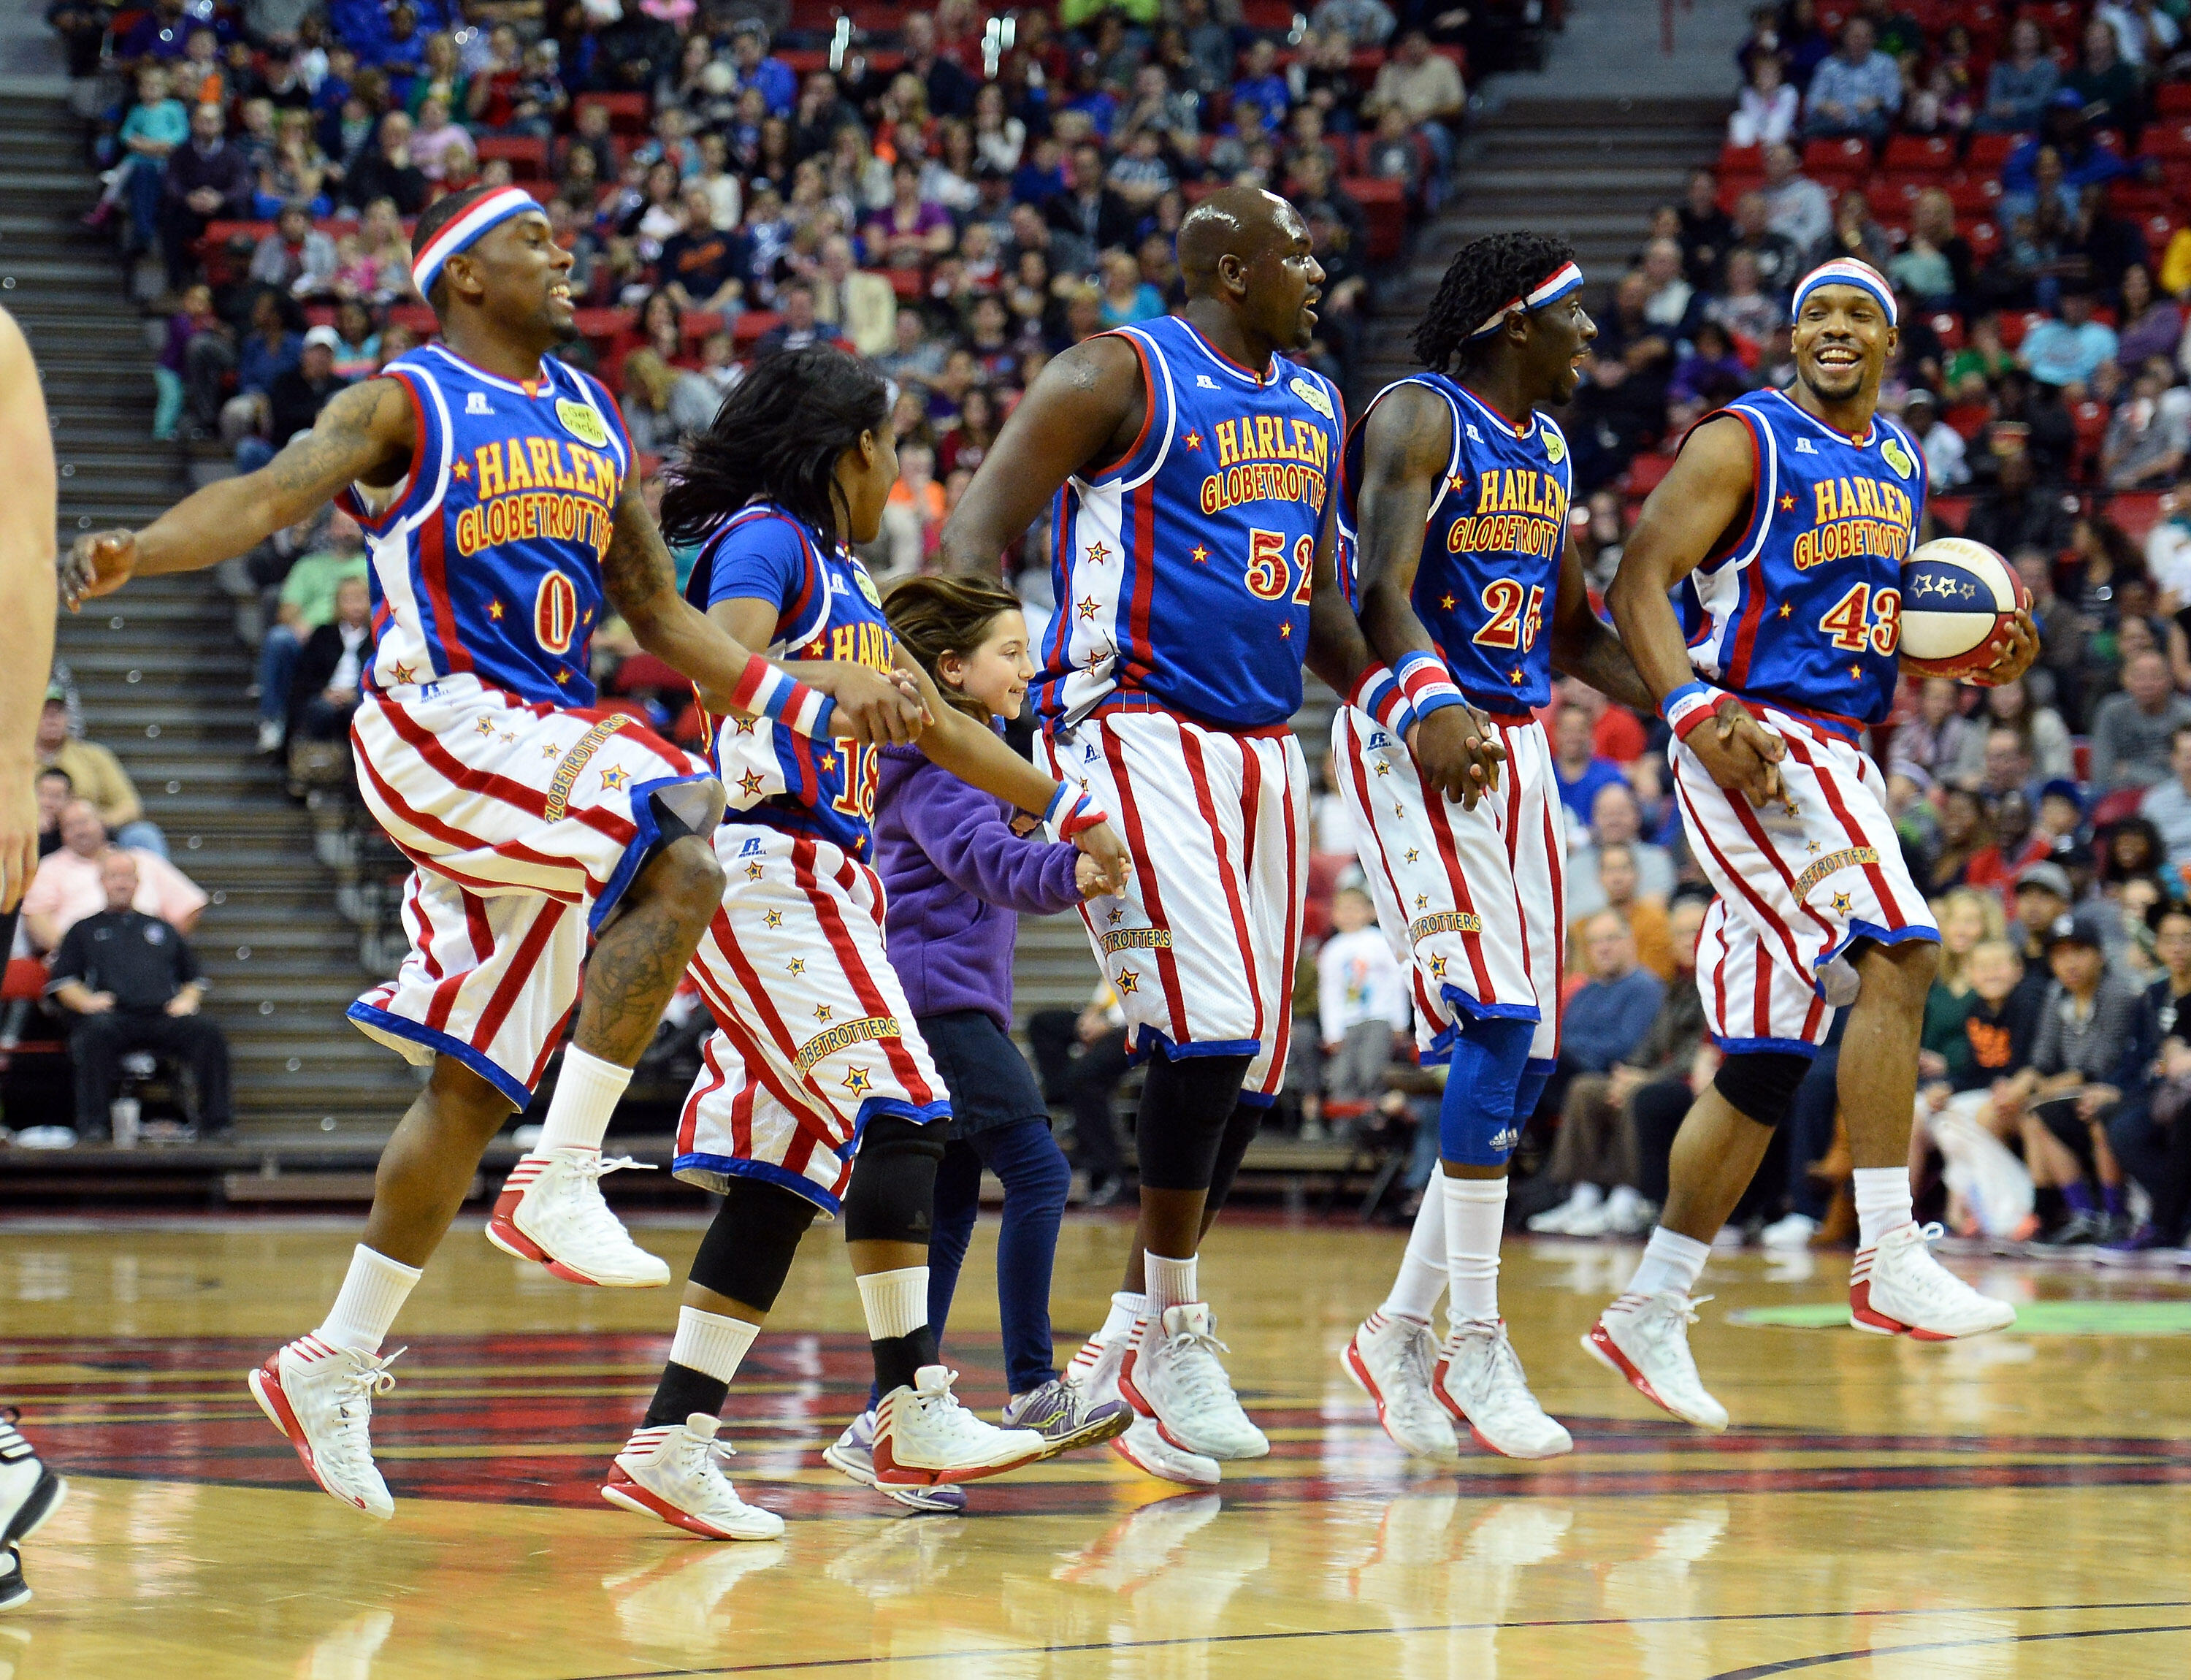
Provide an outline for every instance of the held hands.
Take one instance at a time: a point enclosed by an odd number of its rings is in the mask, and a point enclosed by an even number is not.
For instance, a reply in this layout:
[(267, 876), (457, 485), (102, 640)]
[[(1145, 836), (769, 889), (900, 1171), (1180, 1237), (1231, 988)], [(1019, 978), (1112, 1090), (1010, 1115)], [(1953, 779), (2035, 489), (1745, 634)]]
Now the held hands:
[(2029, 609), (2018, 609), (2009, 625), (1999, 633), (1991, 645), (1996, 655), (1992, 664), (1970, 679), (1975, 686), (1998, 686), (2022, 677), (2034, 661), (2040, 651), (2040, 638)]
[(185, 987), (164, 1005), (164, 1012), (170, 1017), (179, 1017), (194, 1015), (199, 1011), (200, 995), (195, 987)]
[(88, 534), (77, 538), (61, 570), (60, 588), (63, 601), (71, 612), (80, 611), (83, 601), (105, 595), (122, 587), (133, 575), (137, 560), (136, 533), (127, 529)]
[[(1076, 864), (1076, 883), (1085, 899), (1123, 892), (1131, 878), (1132, 861), (1122, 840), (1107, 821), (1083, 829), (1070, 840), (1084, 854)], [(1095, 890), (1090, 890), (1091, 869)]]
[(1075, 886), (1084, 901), (1108, 895), (1112, 890), (1103, 864), (1084, 851), (1075, 860)]
[(1784, 789), (1778, 766), (1787, 750), (1779, 736), (1751, 716), (1733, 696), (1724, 696), (1716, 706), (1711, 724), (1693, 730), (1685, 742), (1720, 788), (1741, 791), (1755, 807), (1784, 799)]
[[(831, 726), (834, 734), (860, 745), (912, 744), (933, 720), (919, 695), (916, 683), (902, 671), (881, 672), (845, 662), (823, 661), (799, 666), (796, 676), (807, 686), (829, 696), (836, 705)], [(703, 704), (720, 716), (737, 710), (718, 696), (703, 693)]]
[(1487, 716), (1471, 705), (1446, 705), (1437, 709), (1409, 728), (1403, 738), (1429, 786), (1471, 810), (1483, 794), (1499, 789), (1500, 765), (1508, 758)]

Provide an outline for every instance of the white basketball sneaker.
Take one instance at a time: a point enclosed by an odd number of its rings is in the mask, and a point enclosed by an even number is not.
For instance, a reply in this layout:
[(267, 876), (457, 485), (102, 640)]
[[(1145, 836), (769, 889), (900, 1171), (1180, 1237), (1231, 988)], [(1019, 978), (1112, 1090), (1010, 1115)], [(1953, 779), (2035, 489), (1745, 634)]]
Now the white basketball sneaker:
[(310, 1335), (284, 1346), (248, 1376), (250, 1390), (263, 1412), (289, 1439), (303, 1462), (323, 1489), (339, 1501), (383, 1521), (393, 1516), (392, 1499), (372, 1458), (369, 1431), (373, 1399), (390, 1391), (396, 1381), (387, 1368), (404, 1350), (380, 1358), (352, 1349), (333, 1347)]
[(1254, 1459), (1268, 1455), (1269, 1443), (1241, 1408), (1218, 1354), (1228, 1349), (1213, 1335), (1213, 1317), (1207, 1302), (1190, 1302), (1167, 1308), (1159, 1322), (1141, 1321), (1123, 1358), (1118, 1380), (1121, 1392), (1141, 1415), (1154, 1419), (1164, 1438), (1187, 1450), (1223, 1461)]
[(1920, 1341), (1946, 1341), (2008, 1328), (2017, 1320), (2012, 1305), (1983, 1296), (1941, 1266), (1930, 1252), (1929, 1243), (1946, 1234), (1937, 1222), (1921, 1227), (1911, 1222), (1884, 1233), (1873, 1249), (1859, 1250), (1854, 1260), (1850, 1282), (1850, 1323), (1855, 1329), (1881, 1335), (1908, 1334)]
[(1626, 1293), (1611, 1304), (1582, 1340), (1585, 1348), (1653, 1403), (1685, 1421), (1709, 1430), (1723, 1430), (1729, 1421), (1725, 1409), (1704, 1389), (1687, 1343), (1687, 1327), (1698, 1320), (1694, 1308), (1712, 1297), (1690, 1298), (1680, 1291), (1670, 1290), (1648, 1296)]
[(708, 1539), (726, 1540), (771, 1540), (782, 1536), (785, 1524), (776, 1513), (745, 1504), (720, 1467), (716, 1455), (731, 1450), (717, 1438), (720, 1419), (696, 1411), (681, 1425), (645, 1427), (635, 1431), (623, 1452), (615, 1457), (611, 1478), (600, 1490), (605, 1501), (650, 1515)]
[(1042, 1435), (1032, 1430), (999, 1428), (976, 1416), (957, 1401), (951, 1390), (957, 1374), (939, 1364), (919, 1367), (913, 1386), (896, 1387), (883, 1396), (876, 1409), (872, 1455), (878, 1484), (926, 1485), (975, 1480), (1010, 1471), (1042, 1456), (1045, 1444)]
[(507, 1178), (485, 1231), (490, 1241), (508, 1254), (543, 1264), (549, 1272), (569, 1281), (607, 1287), (645, 1288), (665, 1285), (672, 1275), (665, 1261), (638, 1248), (603, 1199), (598, 1181), (606, 1173), (626, 1168), (652, 1169), (628, 1157), (606, 1159), (595, 1149), (568, 1148), (526, 1154)]
[[(1109, 1443), (1113, 1452), (1144, 1473), (1186, 1486), (1206, 1488), (1218, 1485), (1221, 1477), (1216, 1461), (1205, 1455), (1187, 1450), (1165, 1439), (1153, 1420), (1137, 1413), (1126, 1431)], [(1111, 1345), (1092, 1335), (1070, 1360), (1061, 1381), (1081, 1393), (1084, 1403), (1091, 1407), (1121, 1398), (1118, 1378), (1130, 1331)]]
[(14, 1427), (19, 1415), (14, 1408), (0, 1408), (0, 1546), (15, 1546), (30, 1538), (60, 1508), (66, 1497), (66, 1483), (40, 1460), (33, 1446)]
[(871, 1409), (858, 1415), (822, 1455), (824, 1462), (860, 1485), (874, 1489), (895, 1502), (917, 1512), (956, 1515), (966, 1510), (967, 1497), (963, 1489), (953, 1486), (883, 1485), (877, 1480), (874, 1460), (875, 1413)]
[(1456, 1420), (1467, 1423), (1477, 1444), (1505, 1457), (1529, 1460), (1548, 1458), (1572, 1451), (1570, 1432), (1545, 1413), (1528, 1388), (1521, 1364), (1501, 1321), (1455, 1324), (1439, 1354), (1434, 1377), (1434, 1393)]
[(1379, 1311), (1363, 1322), (1340, 1356), (1343, 1368), (1375, 1404), (1380, 1423), (1391, 1439), (1409, 1454), (1449, 1463), (1459, 1461), (1458, 1441), (1451, 1421), (1432, 1392), (1437, 1346), (1428, 1323), (1403, 1315), (1387, 1315)]

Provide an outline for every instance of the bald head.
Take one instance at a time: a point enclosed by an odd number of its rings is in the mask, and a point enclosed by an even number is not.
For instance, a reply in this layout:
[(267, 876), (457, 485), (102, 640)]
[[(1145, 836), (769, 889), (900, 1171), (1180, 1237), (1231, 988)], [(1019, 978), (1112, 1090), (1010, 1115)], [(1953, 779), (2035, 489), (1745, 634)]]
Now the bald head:
[(1190, 297), (1214, 289), (1221, 260), (1227, 256), (1236, 258), (1243, 266), (1251, 265), (1276, 239), (1290, 240), (1303, 231), (1298, 214), (1285, 199), (1259, 188), (1236, 185), (1220, 190), (1192, 209), (1182, 221), (1178, 237), (1178, 259)]

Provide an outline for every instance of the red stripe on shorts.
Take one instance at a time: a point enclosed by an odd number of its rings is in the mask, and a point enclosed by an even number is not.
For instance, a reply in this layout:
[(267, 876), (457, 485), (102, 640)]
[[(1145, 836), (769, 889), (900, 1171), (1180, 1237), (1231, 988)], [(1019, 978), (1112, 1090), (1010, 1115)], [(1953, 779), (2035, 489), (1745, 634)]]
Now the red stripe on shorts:
[[(875, 983), (844, 920), (840, 908), (822, 889), (814, 867), (818, 847), (810, 838), (794, 840), (792, 856), (795, 880), (807, 897), (863, 1011), (872, 1018), (891, 1015), (889, 1003)], [(936, 1099), (902, 1036), (877, 1039), (908, 1098), (917, 1106), (925, 1106)]]
[[(1106, 755), (1119, 798), (1121, 814), (1146, 915), (1153, 928), (1168, 928), (1161, 902), (1157, 876), (1124, 762), (1122, 745), (1107, 723), (1098, 725)], [(1172, 1023), (1171, 1039), (1175, 1045), (1189, 1042), (1186, 1008), (1175, 954), (1168, 944), (1155, 949), (1156, 962)]]
[[(1264, 1005), (1241, 891), (1211, 794), (1202, 743), (1183, 726), (1180, 731), (1181, 754), (1194, 790), (1198, 809), (1206, 826), (1225, 894), (1243, 972), (1254, 1001), (1254, 1022), (1249, 1036), (1261, 1042), (1264, 1027)], [(1244, 766), (1252, 749), (1242, 745), (1243, 786), (1246, 776)]]

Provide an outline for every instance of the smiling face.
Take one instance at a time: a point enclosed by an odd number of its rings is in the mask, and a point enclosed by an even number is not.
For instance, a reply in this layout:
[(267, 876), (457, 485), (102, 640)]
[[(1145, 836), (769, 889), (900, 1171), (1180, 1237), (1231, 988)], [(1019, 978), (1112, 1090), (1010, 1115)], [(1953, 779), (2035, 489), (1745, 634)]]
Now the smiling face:
[(1830, 284), (1817, 287), (1807, 295), (1790, 334), (1799, 379), (1822, 404), (1875, 403), (1884, 368), (1898, 345), (1898, 334), (1872, 294), (1858, 286)]
[(547, 214), (533, 209), (494, 226), (468, 249), (447, 259), (440, 282), (445, 298), (452, 303), (460, 296), (502, 324), (544, 344), (566, 343), (576, 335), (574, 310), (567, 279), (575, 259), (555, 242)]
[(989, 621), (973, 652), (964, 655), (951, 650), (938, 657), (936, 669), (945, 683), (981, 704), (993, 716), (1008, 720), (1017, 717), (1035, 668), (1028, 654), (1028, 636), (1023, 615), (1016, 612), (1004, 612)]

